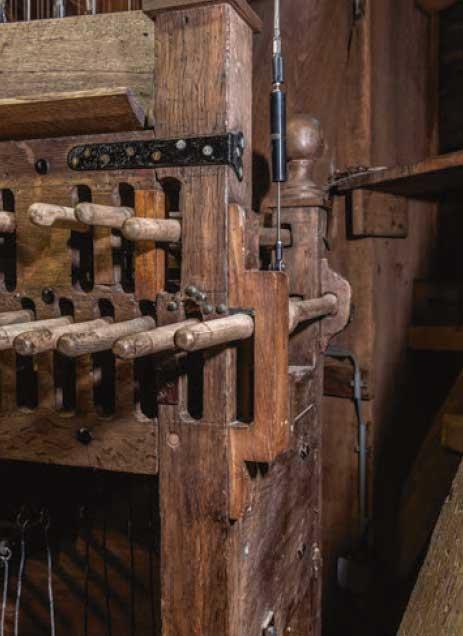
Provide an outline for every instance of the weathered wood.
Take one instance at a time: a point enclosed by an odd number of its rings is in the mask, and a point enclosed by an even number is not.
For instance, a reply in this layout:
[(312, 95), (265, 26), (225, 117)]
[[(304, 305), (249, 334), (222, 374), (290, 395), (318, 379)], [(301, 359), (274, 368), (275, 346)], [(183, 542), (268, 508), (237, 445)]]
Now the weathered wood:
[(398, 636), (445, 636), (462, 633), (463, 625), (463, 617), (460, 610), (463, 599), (463, 579), (461, 575), (461, 564), (463, 559), (461, 533), (461, 503), (463, 496), (463, 464), (460, 464), (457, 474), (440, 514), (439, 520), (433, 534), (429, 550), (398, 632)]
[(89, 331), (84, 327), (80, 332), (67, 334), (61, 336), (57, 344), (57, 349), (66, 356), (75, 357), (90, 353), (93, 353), (110, 349), (119, 338), (145, 331), (155, 326), (155, 322), (153, 318), (149, 316), (140, 317), (131, 320), (113, 324), (107, 324)]
[(31, 310), (19, 310), (13, 311), (0, 313), (0, 326), (4, 326), (13, 324), (18, 323), (27, 323), (33, 321), (34, 315)]
[[(277, 238), (277, 232), (276, 228), (266, 227), (259, 227), (259, 243), (261, 247), (270, 247), (274, 249)], [(282, 228), (281, 233), (281, 240), (284, 246), (287, 247), (291, 244), (291, 234), (289, 230)]]
[(463, 351), (463, 330), (457, 327), (439, 326), (418, 326), (416, 327), (411, 327), (408, 332), (408, 344), (411, 349), (417, 351)]
[(25, 332), (38, 330), (44, 328), (70, 325), (72, 323), (72, 319), (68, 317), (63, 317), (59, 318), (54, 318), (47, 320), (39, 320), (31, 322), (12, 324), (5, 326), (0, 329), (0, 350), (3, 351), (13, 347), (14, 339), (19, 335)]
[(42, 227), (55, 227), (63, 229), (70, 229), (74, 231), (88, 231), (88, 226), (83, 224), (79, 221), (73, 208), (51, 204), (41, 203), (35, 203), (28, 209), (28, 217), (32, 224)]
[(119, 357), (123, 359), (133, 359), (166, 351), (173, 351), (176, 347), (175, 336), (178, 331), (184, 328), (189, 327), (198, 323), (197, 319), (193, 319), (163, 326), (153, 330), (140, 333), (133, 336), (127, 336), (118, 340), (113, 347), (113, 352)]
[(291, 334), (301, 323), (323, 317), (331, 314), (335, 314), (337, 310), (338, 302), (336, 295), (328, 293), (318, 298), (307, 300), (291, 300), (289, 304), (289, 333)]
[(84, 333), (86, 330), (91, 331), (96, 328), (107, 325), (107, 320), (103, 319), (97, 319), (83, 323), (70, 324), (54, 327), (45, 328), (23, 333), (16, 337), (13, 343), (15, 349), (18, 354), (25, 356), (29, 356), (56, 349), (58, 341), (61, 336), (73, 333)]
[(175, 342), (176, 346), (183, 350), (191, 352), (205, 349), (236, 341), (244, 340), (252, 336), (254, 329), (254, 322), (251, 316), (243, 314), (237, 314), (232, 316), (186, 327), (184, 327), (175, 333)]
[[(153, 66), (154, 26), (151, 20), (140, 11), (108, 15), (69, 17), (64, 20), (41, 20), (3, 24), (0, 36), (0, 48), (2, 52), (2, 98), (16, 98), (20, 95), (39, 96), (44, 94), (106, 89), (113, 90), (121, 86), (130, 88), (146, 110), (152, 107), (153, 85)], [(97, 120), (100, 116), (95, 110), (94, 115)]]
[[(351, 399), (354, 397), (353, 377), (353, 367), (350, 361), (346, 361), (336, 360), (325, 356), (324, 371), (324, 395)], [(365, 369), (361, 369), (362, 387), (362, 400), (369, 400), (373, 399), (372, 387), (370, 385), (368, 378), (368, 371)]]
[(133, 130), (140, 130), (144, 128), (145, 116), (143, 106), (139, 103), (129, 88), (104, 88), (79, 91), (0, 99), (0, 140), (14, 140), (62, 137), (82, 134), (123, 132)]
[(4, 211), (0, 211), (0, 232), (7, 233), (14, 233), (16, 229), (16, 218), (14, 213)]
[(455, 4), (458, 0), (416, 0), (417, 5), (426, 11), (430, 12), (441, 11), (446, 9), (450, 7)]
[(371, 192), (364, 190), (354, 190), (348, 202), (349, 226), (348, 230), (352, 238), (378, 237), (405, 238), (408, 234), (408, 203), (406, 198), (378, 192)]
[(121, 230), (126, 220), (134, 216), (134, 209), (127, 207), (118, 207), (106, 205), (102, 205), (91, 203), (79, 203), (75, 209), (75, 214), (77, 218), (83, 225), (96, 226)]
[(125, 238), (132, 241), (179, 242), (181, 235), (181, 225), (177, 220), (161, 219), (161, 220), (145, 218), (133, 218), (126, 220), (121, 230)]

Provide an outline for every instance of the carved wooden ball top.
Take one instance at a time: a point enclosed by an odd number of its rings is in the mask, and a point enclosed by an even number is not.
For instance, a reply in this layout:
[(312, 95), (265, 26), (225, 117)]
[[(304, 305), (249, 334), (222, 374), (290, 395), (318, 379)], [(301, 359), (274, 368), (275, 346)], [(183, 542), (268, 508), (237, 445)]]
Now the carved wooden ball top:
[(288, 121), (287, 132), (287, 151), (289, 160), (309, 160), (314, 161), (322, 156), (324, 147), (324, 138), (320, 123), (316, 118), (308, 114), (298, 114), (290, 117)]

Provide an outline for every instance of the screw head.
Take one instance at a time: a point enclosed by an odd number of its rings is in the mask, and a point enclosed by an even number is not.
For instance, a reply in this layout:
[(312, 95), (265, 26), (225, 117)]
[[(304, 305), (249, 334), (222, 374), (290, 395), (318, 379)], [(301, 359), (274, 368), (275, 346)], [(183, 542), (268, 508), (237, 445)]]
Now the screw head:
[(133, 157), (135, 154), (135, 150), (133, 146), (128, 146), (125, 151), (127, 156), (129, 157)]
[(49, 162), (45, 159), (38, 159), (35, 163), (35, 169), (38, 174), (42, 175), (46, 175), (49, 171)]
[(99, 161), (100, 161), (100, 165), (103, 167), (107, 166), (110, 162), (110, 156), (106, 153), (101, 155)]
[(178, 303), (175, 301), (170, 301), (167, 305), (167, 309), (169, 312), (173, 312), (178, 310)]
[(214, 310), (212, 305), (208, 304), (207, 304), (202, 307), (202, 310), (205, 315), (211, 314), (213, 311)]
[(44, 288), (42, 291), (41, 295), (42, 299), (45, 304), (51, 304), (54, 302), (55, 298), (55, 294), (52, 288)]
[(93, 438), (92, 433), (86, 428), (80, 428), (76, 433), (76, 437), (77, 441), (78, 441), (84, 445), (88, 445), (92, 442)]
[(202, 150), (202, 154), (207, 157), (208, 157), (212, 156), (213, 152), (213, 148), (212, 146), (208, 144), (209, 145), (205, 145)]
[(240, 146), (242, 150), (244, 150), (246, 146), (246, 141), (244, 135), (241, 135), (239, 139), (239, 146)]
[(186, 141), (182, 139), (181, 139), (176, 142), (176, 146), (177, 150), (182, 151), (186, 149), (187, 145)]
[(190, 296), (191, 297), (196, 296), (198, 293), (198, 289), (193, 285), (189, 285), (185, 290), (186, 295)]
[(238, 176), (240, 180), (243, 178), (243, 168), (240, 166), (238, 169)]
[(156, 162), (160, 161), (162, 155), (160, 151), (158, 150), (157, 150), (152, 153), (151, 154), (151, 159)]
[(201, 302), (205, 302), (207, 299), (207, 294), (204, 292), (198, 291), (198, 293), (194, 295), (196, 299)]
[(219, 304), (216, 308), (216, 312), (219, 314), (224, 314), (228, 312), (228, 309), (226, 305), (224, 304)]
[(84, 151), (83, 156), (88, 159), (89, 158), (91, 157), (91, 152), (90, 148), (86, 148)]

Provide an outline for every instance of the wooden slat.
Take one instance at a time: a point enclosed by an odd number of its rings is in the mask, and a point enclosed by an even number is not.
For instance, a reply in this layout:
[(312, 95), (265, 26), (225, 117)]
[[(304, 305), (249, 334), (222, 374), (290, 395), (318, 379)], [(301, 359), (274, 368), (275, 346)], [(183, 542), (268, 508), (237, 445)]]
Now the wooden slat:
[[(353, 367), (351, 363), (343, 361), (325, 358), (324, 369), (324, 395), (352, 399), (354, 395), (353, 390)], [(362, 385), (362, 400), (373, 400), (373, 393), (368, 371), (367, 369), (361, 369)]]
[(143, 0), (143, 8), (144, 12), (151, 16), (155, 16), (159, 12), (169, 10), (178, 10), (191, 8), (195, 6), (201, 6), (227, 2), (232, 5), (241, 17), (247, 22), (254, 32), (260, 32), (262, 28), (262, 22), (255, 12), (251, 8), (247, 0)]
[(45, 95), (0, 99), (0, 140), (17, 140), (59, 137), (83, 134), (120, 132), (143, 129), (145, 117), (144, 108), (129, 88), (123, 87), (49, 94)]
[(340, 193), (344, 193), (361, 188), (386, 192), (412, 198), (419, 198), (434, 199), (449, 191), (460, 191), (463, 187), (463, 150), (452, 153), (432, 157), (416, 163), (404, 166), (399, 166), (388, 169), (367, 172), (345, 178), (336, 183), (335, 190)]
[[(164, 290), (165, 285), (166, 251), (158, 246), (152, 241), (135, 241), (135, 294), (138, 299), (154, 299), (158, 293)], [(165, 218), (165, 196), (162, 190), (144, 191), (140, 190), (135, 192), (135, 215), (140, 218), (155, 219)]]
[(408, 337), (408, 344), (411, 349), (419, 351), (463, 351), (463, 328), (444, 326), (418, 326), (409, 328)]

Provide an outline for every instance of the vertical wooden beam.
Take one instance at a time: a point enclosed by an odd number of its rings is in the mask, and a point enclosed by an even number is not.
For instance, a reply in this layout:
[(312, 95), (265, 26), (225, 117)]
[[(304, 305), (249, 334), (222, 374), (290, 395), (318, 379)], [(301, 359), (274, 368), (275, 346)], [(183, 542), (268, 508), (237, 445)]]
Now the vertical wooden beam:
[[(165, 284), (166, 251), (158, 246), (152, 241), (137, 241), (135, 245), (135, 295), (139, 300), (148, 299), (153, 299), (164, 290)], [(135, 195), (135, 216), (150, 219), (160, 219), (165, 218), (165, 194), (160, 190), (136, 190)]]

